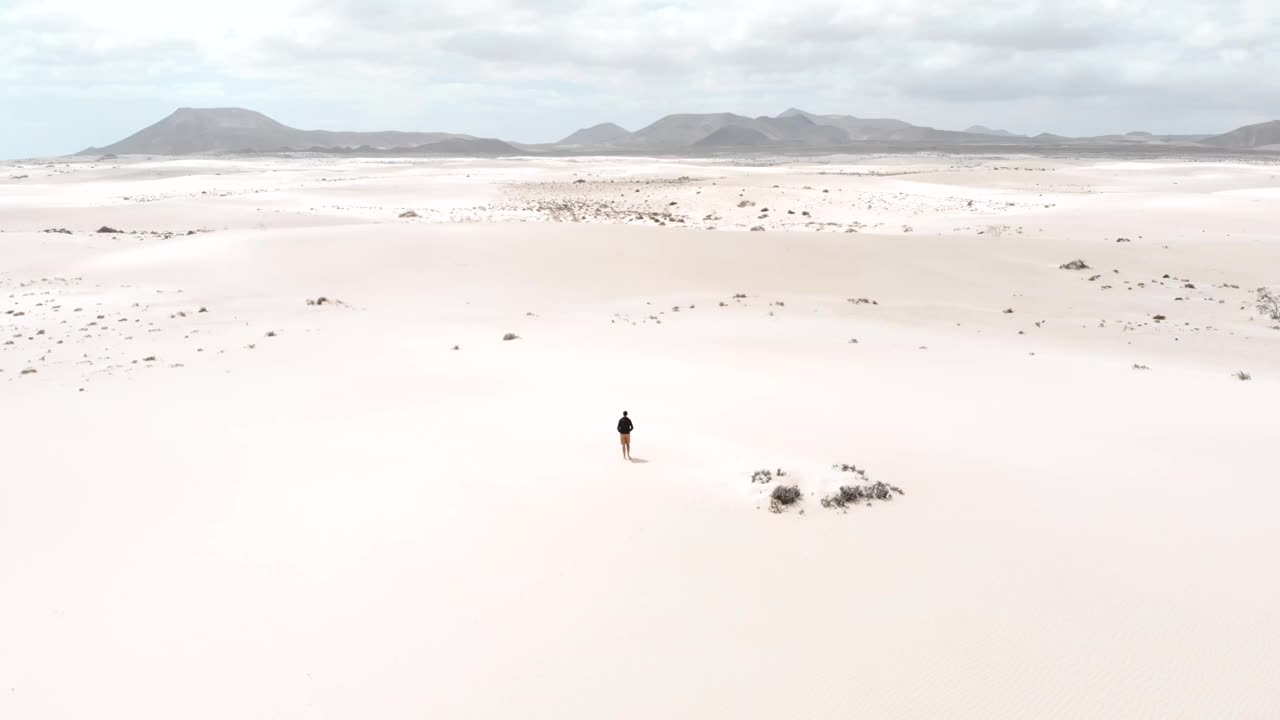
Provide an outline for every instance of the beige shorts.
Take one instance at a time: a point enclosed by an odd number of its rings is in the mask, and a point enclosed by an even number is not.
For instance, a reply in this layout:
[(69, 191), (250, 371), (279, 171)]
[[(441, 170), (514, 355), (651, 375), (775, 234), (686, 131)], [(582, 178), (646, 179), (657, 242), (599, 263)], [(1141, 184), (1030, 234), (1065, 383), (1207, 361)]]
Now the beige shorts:
[(625, 445), (629, 445), (630, 441), (630, 433), (620, 434), (621, 444)]

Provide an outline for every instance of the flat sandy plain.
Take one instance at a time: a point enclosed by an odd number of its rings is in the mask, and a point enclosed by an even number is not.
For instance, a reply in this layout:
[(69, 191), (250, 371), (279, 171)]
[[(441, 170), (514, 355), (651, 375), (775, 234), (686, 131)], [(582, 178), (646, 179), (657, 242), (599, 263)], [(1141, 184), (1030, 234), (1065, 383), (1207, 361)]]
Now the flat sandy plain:
[[(704, 161), (619, 158), (432, 160), (280, 158), (60, 161), (0, 166), (0, 717), (17, 719), (490, 718), (1274, 718), (1280, 710), (1280, 329), (1253, 308), (1256, 287), (1280, 287), (1280, 164), (1256, 162), (913, 155)], [(851, 477), (842, 462), (905, 491), (891, 501), (829, 510), (819, 500)], [(751, 473), (783, 467), (805, 497), (777, 515)], [(613, 424), (624, 408), (635, 418), (635, 464), (622, 461)]]

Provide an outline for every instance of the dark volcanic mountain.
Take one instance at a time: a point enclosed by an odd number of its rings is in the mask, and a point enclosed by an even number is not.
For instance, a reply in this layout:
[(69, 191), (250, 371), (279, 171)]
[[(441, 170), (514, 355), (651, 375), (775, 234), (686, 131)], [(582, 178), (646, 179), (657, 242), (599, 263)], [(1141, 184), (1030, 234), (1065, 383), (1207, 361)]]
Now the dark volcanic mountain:
[(964, 132), (970, 134), (995, 136), (1004, 137), (1020, 137), (1019, 135), (1002, 129), (994, 129), (981, 125), (975, 125), (966, 129)]
[(237, 108), (192, 109), (183, 107), (159, 122), (105, 148), (88, 148), (79, 154), (129, 154), (174, 155), (214, 152), (259, 152), (304, 151), (372, 155), (516, 155), (549, 152), (624, 152), (685, 153), (703, 150), (760, 149), (829, 149), (849, 146), (936, 149), (970, 146), (1135, 148), (1142, 146), (1198, 147), (1237, 151), (1280, 150), (1280, 120), (1252, 125), (1217, 136), (1161, 135), (1139, 132), (1083, 138), (1070, 138), (1044, 133), (1031, 138), (975, 125), (963, 133), (918, 126), (894, 119), (815, 114), (792, 108), (776, 116), (751, 117), (730, 113), (668, 115), (633, 133), (609, 122), (576, 131), (557, 144), (524, 145), (460, 134), (423, 132), (342, 132), (294, 129), (254, 111)]
[(678, 114), (668, 115), (634, 133), (619, 144), (634, 148), (660, 150), (672, 150), (688, 147), (726, 126), (735, 125), (749, 127), (752, 122), (750, 118), (730, 113), (716, 114)]
[(795, 108), (790, 108), (778, 116), (779, 118), (802, 117), (818, 125), (835, 127), (845, 130), (853, 140), (874, 139), (876, 135), (888, 131), (906, 129), (914, 127), (909, 123), (894, 119), (877, 119), (859, 118), (847, 115), (818, 115)]
[(1207, 138), (1199, 141), (1204, 144), (1216, 147), (1234, 149), (1249, 149), (1275, 145), (1280, 145), (1280, 120), (1276, 120), (1242, 127), (1224, 134)]
[(520, 150), (510, 144), (500, 140), (487, 138), (461, 137), (451, 137), (442, 140), (413, 147), (408, 152), (426, 154), (479, 155), (517, 155), (521, 154)]
[(729, 125), (720, 128), (690, 146), (690, 147), (711, 149), (761, 147), (775, 144), (773, 140), (762, 132), (753, 128), (737, 125)]
[[(1007, 138), (918, 127), (899, 120), (887, 119), (867, 119), (844, 115), (819, 115), (792, 108), (776, 117), (751, 118), (730, 113), (669, 115), (635, 133), (616, 145), (663, 152), (676, 152), (684, 149), (712, 147), (720, 148), (731, 147), (728, 143), (736, 137), (743, 142), (742, 147), (836, 147), (866, 142), (939, 144), (973, 144), (997, 142), (1017, 142), (1020, 138)], [(767, 142), (761, 140), (756, 133), (764, 137)], [(741, 132), (742, 128), (753, 132)]]
[(623, 140), (632, 134), (629, 131), (613, 123), (603, 123), (591, 127), (578, 130), (557, 143), (558, 146), (572, 146), (597, 147), (608, 146)]
[(699, 147), (731, 147), (725, 143), (737, 137), (745, 143), (744, 147), (789, 146), (829, 147), (849, 144), (853, 139), (847, 131), (836, 126), (818, 122), (803, 114), (751, 118), (730, 113), (712, 114), (685, 114), (669, 115), (636, 132), (617, 144), (624, 147), (670, 152)]
[(286, 126), (260, 113), (240, 108), (181, 108), (161, 121), (105, 148), (88, 148), (79, 154), (141, 154), (174, 155), (211, 152), (301, 150), (312, 148), (355, 148), (359, 146), (383, 148), (420, 146), (452, 139), (469, 139), (470, 136), (445, 133), (383, 132), (338, 132), (318, 130), (300, 130)]

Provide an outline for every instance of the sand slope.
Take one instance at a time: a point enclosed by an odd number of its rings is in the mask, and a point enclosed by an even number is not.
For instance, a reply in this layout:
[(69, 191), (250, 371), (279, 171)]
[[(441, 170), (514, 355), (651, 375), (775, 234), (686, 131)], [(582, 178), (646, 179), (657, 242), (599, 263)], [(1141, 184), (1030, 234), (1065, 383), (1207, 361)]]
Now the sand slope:
[[(641, 160), (372, 162), (299, 159), (90, 163), (0, 169), (0, 331), (0, 433), (6, 439), (0, 497), (0, 716), (28, 718), (1169, 717), (1270, 717), (1279, 662), (1275, 456), (1280, 334), (1252, 310), (1253, 287), (1280, 284), (1271, 209), (1279, 183), (1273, 166), (886, 157), (870, 163), (750, 166)], [(907, 493), (891, 502), (834, 513), (817, 501), (849, 477), (830, 464), (853, 463)], [(772, 515), (752, 470), (783, 467), (806, 494), (798, 509)], [(622, 408), (635, 418), (635, 465), (622, 462), (612, 425)], [(1058, 269), (1078, 257), (1090, 270)]]

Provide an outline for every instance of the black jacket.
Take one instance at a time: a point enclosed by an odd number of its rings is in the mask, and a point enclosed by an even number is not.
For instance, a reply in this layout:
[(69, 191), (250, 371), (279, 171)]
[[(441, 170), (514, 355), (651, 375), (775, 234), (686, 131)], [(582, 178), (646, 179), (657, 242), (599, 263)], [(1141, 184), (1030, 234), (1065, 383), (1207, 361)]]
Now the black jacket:
[(633, 424), (629, 418), (624, 416), (618, 422), (617, 427), (619, 434), (629, 434), (633, 429)]

